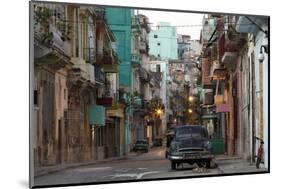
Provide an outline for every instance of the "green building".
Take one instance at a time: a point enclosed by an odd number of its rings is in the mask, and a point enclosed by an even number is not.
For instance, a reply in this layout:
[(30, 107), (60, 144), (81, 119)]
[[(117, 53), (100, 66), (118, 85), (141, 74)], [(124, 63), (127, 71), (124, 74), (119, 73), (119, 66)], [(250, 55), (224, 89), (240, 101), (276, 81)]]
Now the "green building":
[(131, 87), (131, 33), (131, 20), (132, 10), (127, 8), (106, 8), (106, 16), (107, 22), (114, 34), (116, 38), (116, 51), (121, 62), (119, 66), (119, 80), (120, 88), (125, 88), (130, 89)]
[(125, 98), (126, 103), (125, 112), (125, 128), (124, 126), (125, 134), (125, 143), (124, 148), (126, 153), (128, 153), (131, 142), (130, 124), (129, 121), (132, 116), (132, 110), (128, 97), (131, 92), (132, 84), (132, 75), (131, 52), (131, 27), (133, 11), (127, 8), (117, 8), (111, 7), (106, 9), (106, 17), (107, 23), (110, 27), (116, 39), (115, 47), (118, 57), (120, 61), (119, 68), (119, 89), (123, 89), (126, 93), (121, 98)]

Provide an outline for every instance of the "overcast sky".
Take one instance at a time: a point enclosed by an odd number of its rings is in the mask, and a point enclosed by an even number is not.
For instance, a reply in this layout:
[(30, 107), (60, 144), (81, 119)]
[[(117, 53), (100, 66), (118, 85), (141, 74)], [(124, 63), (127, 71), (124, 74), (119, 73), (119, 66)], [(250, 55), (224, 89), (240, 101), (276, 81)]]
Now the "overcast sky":
[[(186, 27), (176, 27), (177, 29), (177, 33), (179, 34), (183, 34), (190, 35), (192, 40), (193, 39), (199, 39), (200, 37), (200, 33), (202, 26), (201, 27), (202, 24), (203, 14), (186, 13), (174, 12), (159, 11), (143, 10), (139, 10), (139, 14), (141, 14), (145, 15), (149, 18), (149, 22), (152, 23), (152, 26), (156, 26), (158, 22), (170, 22), (172, 26), (182, 26), (184, 25)], [(156, 27), (152, 27), (153, 30)]]

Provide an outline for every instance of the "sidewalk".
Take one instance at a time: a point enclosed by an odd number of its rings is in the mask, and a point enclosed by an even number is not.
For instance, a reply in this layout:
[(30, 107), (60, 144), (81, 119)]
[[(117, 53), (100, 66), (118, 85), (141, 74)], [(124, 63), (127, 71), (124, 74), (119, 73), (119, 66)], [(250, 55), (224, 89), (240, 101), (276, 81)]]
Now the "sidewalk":
[(218, 166), (218, 168), (222, 174), (228, 174), (241, 173), (245, 173), (254, 172), (252, 173), (259, 172), (266, 172), (269, 170), (265, 168), (264, 169), (264, 164), (262, 164), (260, 165), (260, 169), (257, 169), (255, 163), (252, 163), (252, 164), (248, 161), (242, 158), (238, 157), (230, 157), (222, 155), (215, 157), (215, 162)]
[(241, 157), (235, 156), (229, 156), (222, 154), (218, 155), (215, 155), (215, 160), (221, 161), (224, 160), (232, 160), (243, 159)]
[(120, 160), (124, 160), (127, 159), (127, 156), (123, 156), (121, 157), (114, 157), (101, 160), (95, 160), (79, 163), (71, 163), (58, 165), (50, 166), (46, 166), (38, 168), (35, 168), (34, 173), (35, 171), (35, 177), (41, 176), (52, 173), (61, 171), (66, 169), (78, 167), (83, 166), (98, 164), (103, 163), (116, 161)]

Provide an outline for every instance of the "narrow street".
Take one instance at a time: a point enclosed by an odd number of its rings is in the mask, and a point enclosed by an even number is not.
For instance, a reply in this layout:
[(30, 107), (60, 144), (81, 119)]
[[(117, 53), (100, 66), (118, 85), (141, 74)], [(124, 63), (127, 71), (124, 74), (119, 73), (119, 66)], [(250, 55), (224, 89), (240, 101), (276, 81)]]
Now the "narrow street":
[[(31, 183), (36, 186), (63, 184), (172, 178), (262, 172), (267, 173), (269, 169), (269, 159), (268, 86), (267, 82), (268, 74), (269, 46), (268, 26), (269, 21), (266, 17), (220, 14), (185, 13), (181, 14), (171, 12), (168, 17), (166, 12), (147, 10), (93, 5), (86, 6), (78, 5), (38, 3), (33, 2), (34, 38), (34, 75), (31, 100), (33, 98), (31, 137), (31, 171), (35, 176)], [(168, 151), (170, 160), (165, 158), (166, 150), (164, 146), (169, 147)], [(142, 151), (147, 153), (135, 153), (131, 151)], [(183, 162), (193, 163), (193, 165), (181, 164)]]
[(148, 153), (130, 153), (126, 159), (104, 163), (102, 163), (74, 168), (67, 169), (57, 172), (36, 177), (36, 186), (45, 185), (50, 183), (57, 184), (62, 184), (69, 183), (70, 179), (72, 183), (102, 182), (107, 181), (132, 180), (144, 179), (159, 178), (184, 177), (193, 176), (215, 175), (232, 173), (243, 172), (254, 172), (265, 171), (265, 169), (256, 169), (254, 165), (250, 166), (249, 163), (244, 160), (237, 158), (226, 158), (220, 157), (216, 160), (217, 166), (210, 169), (198, 169), (196, 165), (185, 164), (175, 170), (177, 171), (171, 170), (169, 160), (165, 159), (165, 148), (161, 147), (152, 148)]

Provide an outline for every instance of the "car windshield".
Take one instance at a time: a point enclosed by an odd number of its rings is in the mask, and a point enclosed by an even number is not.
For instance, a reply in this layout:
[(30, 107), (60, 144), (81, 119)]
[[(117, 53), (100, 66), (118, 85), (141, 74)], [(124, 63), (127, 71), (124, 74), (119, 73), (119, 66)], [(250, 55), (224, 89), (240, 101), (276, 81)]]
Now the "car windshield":
[(179, 138), (183, 138), (181, 137), (188, 138), (207, 138), (208, 135), (206, 130), (200, 127), (181, 127), (183, 128), (178, 128), (176, 131), (176, 137)]
[(146, 141), (137, 141), (136, 144), (146, 144)]

